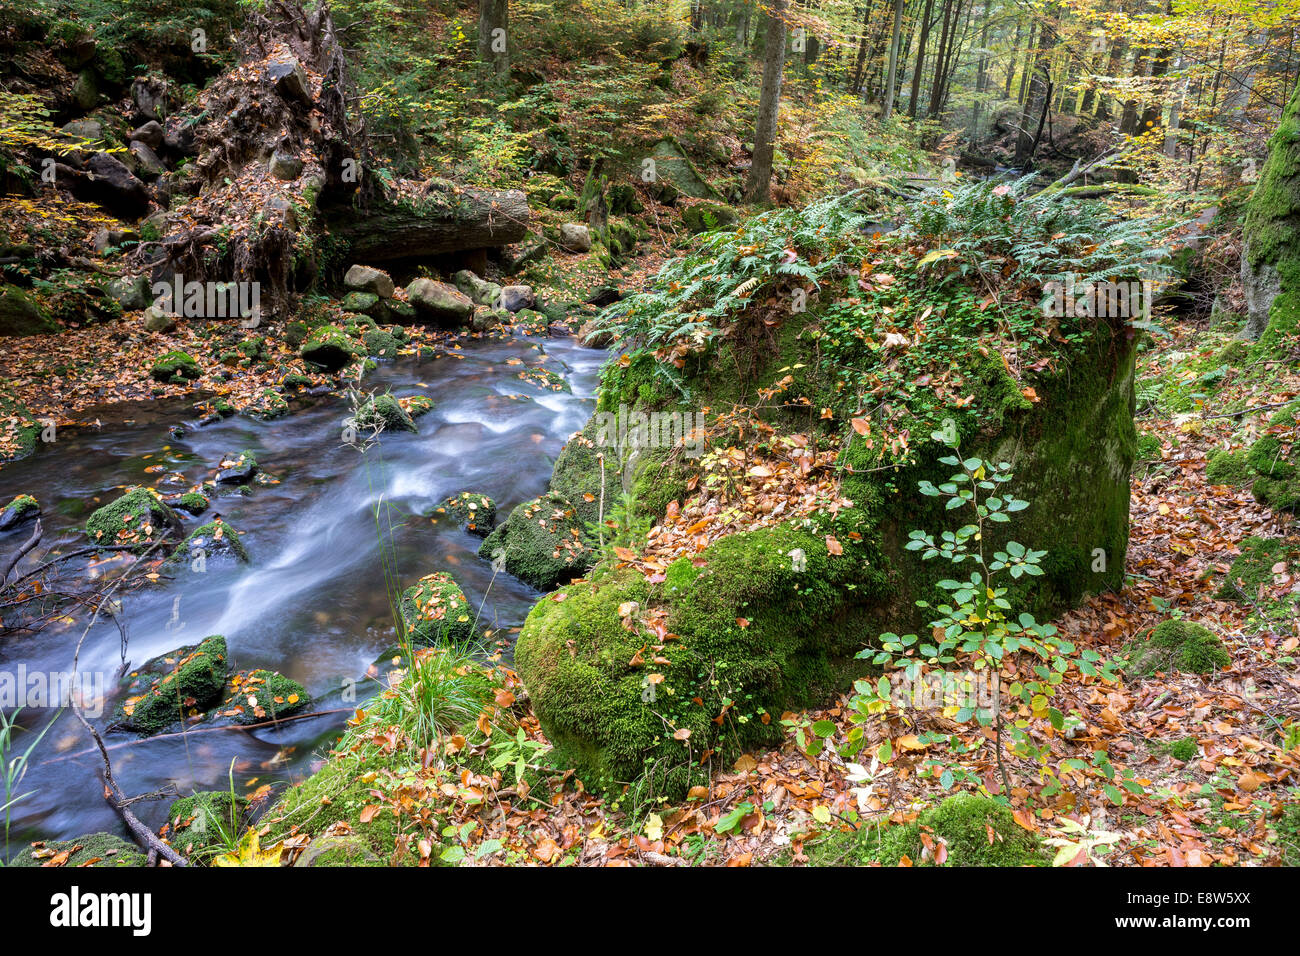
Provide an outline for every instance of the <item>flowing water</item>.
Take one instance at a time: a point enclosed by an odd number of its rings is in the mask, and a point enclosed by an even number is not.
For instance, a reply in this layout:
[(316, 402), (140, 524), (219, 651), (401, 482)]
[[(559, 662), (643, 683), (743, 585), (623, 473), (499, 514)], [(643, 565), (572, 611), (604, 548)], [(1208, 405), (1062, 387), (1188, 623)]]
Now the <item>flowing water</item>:
[[(428, 360), (400, 359), (368, 375), (365, 389), (433, 398), (436, 408), (418, 419), (419, 434), (387, 433), (365, 453), (340, 441), (350, 406), (343, 397), (323, 397), (277, 421), (232, 418), (171, 437), (167, 427), (194, 416), (192, 402), (174, 401), (107, 406), (84, 416), (102, 427), (63, 433), (28, 459), (0, 469), (0, 502), (30, 492), (43, 505), (44, 543), (85, 540), (80, 528), (89, 512), (135, 483), (180, 492), (209, 477), (223, 456), (248, 449), (278, 484), (252, 484), (245, 495), (233, 489), (213, 498), (210, 511), (185, 523), (190, 529), (218, 514), (242, 535), (252, 561), (247, 566), (209, 562), (206, 570), (124, 595), (119, 618), (127, 625), (129, 665), (213, 634), (225, 634), (233, 667), (275, 669), (302, 683), (315, 699), (313, 709), (348, 708), (347, 689), (395, 639), (382, 565), (375, 505), (385, 502), (382, 539), (390, 542), (403, 588), (431, 571), (450, 571), (486, 626), (510, 641), (539, 594), (476, 556), (481, 539), (421, 515), (449, 495), (468, 490), (495, 498), (500, 521), (514, 505), (543, 492), (555, 454), (589, 414), (603, 352), (580, 348), (571, 338), (467, 342), (462, 351)], [(238, 791), (306, 775), (343, 725), (344, 714), (295, 721), (275, 730), (202, 732), (144, 741), (125, 733), (107, 734), (117, 779), (128, 794), (147, 793), (173, 782), (182, 795), (200, 789), (227, 789), (231, 762)], [(44, 738), (19, 789), (32, 792), (14, 808), (10, 854), (32, 839), (64, 839), (101, 830), (126, 834), (101, 792), (100, 759), (72, 715), (64, 712)], [(0, 639), (0, 672), (67, 672), (84, 624), (80, 621)], [(112, 690), (122, 662), (121, 633), (108, 619), (91, 629), (81, 653), (80, 670)], [(568, 381), (574, 394), (551, 391), (518, 378), (522, 369), (542, 361)], [(133, 805), (143, 822), (160, 827), (170, 801), (165, 799)], [(30, 523), (0, 534), (0, 556), (9, 553), (30, 535)], [(39, 730), (55, 711), (28, 709), (19, 714), (22, 726)], [(99, 725), (107, 724), (116, 701), (109, 699)], [(19, 733), (14, 750), (32, 738)]]

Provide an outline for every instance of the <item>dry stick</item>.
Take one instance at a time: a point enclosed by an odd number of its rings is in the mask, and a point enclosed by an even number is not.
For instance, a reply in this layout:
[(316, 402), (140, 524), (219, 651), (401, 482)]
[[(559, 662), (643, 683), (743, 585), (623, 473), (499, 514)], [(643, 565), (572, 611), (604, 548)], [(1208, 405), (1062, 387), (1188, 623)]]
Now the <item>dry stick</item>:
[(9, 575), (22, 558), (38, 544), (42, 535), (42, 525), (38, 517), (32, 535), (18, 550), (5, 566), (0, 576), (0, 586), (3, 586)]
[[(354, 712), (354, 708), (344, 707), (287, 716), (247, 725), (235, 724), (197, 728), (139, 738), (118, 743), (102, 748), (109, 750), (116, 750), (173, 738), (183, 738), (206, 732), (216, 732), (237, 730), (246, 732), (296, 721), (336, 714)], [(96, 752), (94, 747), (85, 750), (52, 758), (45, 762), (49, 763), (78, 758)]]
[[(188, 867), (186, 860), (165, 844), (128, 809), (129, 800), (114, 778), (110, 759), (101, 736), (82, 714), (77, 702), (74, 698), (70, 703), (73, 713), (92, 738), (103, 760), (104, 768), (105, 797), (122, 817), (138, 843), (147, 849), (147, 865), (154, 866), (160, 855), (175, 866)], [(74, 687), (78, 671), (80, 651), (89, 632), (98, 618), (103, 602), (97, 604), (79, 640), (74, 654), (72, 672)], [(118, 577), (104, 594), (106, 599), (129, 577), (131, 568), (136, 566), (163, 542), (161, 537), (141, 554), (139, 560)]]

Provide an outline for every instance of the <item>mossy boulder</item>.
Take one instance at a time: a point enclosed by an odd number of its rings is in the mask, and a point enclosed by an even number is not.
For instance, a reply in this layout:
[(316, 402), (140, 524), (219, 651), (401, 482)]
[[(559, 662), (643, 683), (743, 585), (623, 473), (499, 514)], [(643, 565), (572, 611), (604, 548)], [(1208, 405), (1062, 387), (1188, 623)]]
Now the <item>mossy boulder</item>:
[(470, 533), (484, 538), (492, 532), (496, 516), (496, 503), (490, 496), (469, 492), (463, 492), (457, 495), (450, 496), (434, 509), (432, 516), (435, 520), (442, 519), (450, 521)]
[(1276, 435), (1266, 435), (1254, 443), (1247, 455), (1247, 463), (1256, 477), (1251, 487), (1252, 495), (1260, 502), (1275, 510), (1300, 512), (1300, 441), (1284, 441)]
[(682, 212), (683, 225), (694, 234), (717, 228), (726, 228), (735, 224), (739, 219), (739, 215), (732, 207), (717, 203), (703, 202), (686, 207)]
[(355, 356), (352, 341), (342, 329), (333, 325), (323, 325), (314, 330), (303, 343), (299, 350), (300, 357), (310, 365), (328, 371), (338, 371), (352, 362)]
[(1212, 485), (1223, 485), (1237, 487), (1245, 486), (1250, 482), (1251, 472), (1244, 450), (1231, 451), (1220, 449), (1212, 453), (1207, 460), (1205, 472), (1207, 482)]
[(880, 828), (867, 824), (850, 834), (840, 834), (814, 845), (809, 854), (814, 865), (867, 865), (898, 866), (905, 859), (915, 866), (936, 866), (936, 853), (943, 852), (943, 865), (962, 867), (1000, 867), (1045, 866), (1050, 861), (1038, 837), (1018, 825), (1009, 809), (990, 798), (965, 793), (952, 795), (938, 805), (925, 811), (913, 823)]
[(1202, 625), (1181, 619), (1171, 619), (1165, 621), (1127, 645), (1123, 651), (1129, 660), (1124, 669), (1132, 677), (1149, 677), (1156, 673), (1177, 671), (1187, 673), (1206, 674), (1227, 666), (1232, 660), (1219, 638)]
[[(739, 747), (774, 744), (780, 740), (779, 714), (826, 697), (858, 670), (850, 658), (870, 637), (862, 611), (885, 585), (884, 576), (871, 570), (866, 548), (851, 542), (835, 545), (842, 553), (832, 554), (824, 527), (784, 525), (721, 538), (693, 559), (683, 558), (670, 565), (661, 584), (652, 586), (638, 571), (602, 571), (539, 602), (527, 619), (516, 646), (516, 666), (557, 758), (593, 787), (638, 781), (648, 787), (642, 794), (679, 795), (700, 778), (700, 755), (713, 752), (725, 757)], [(642, 623), (654, 608), (665, 630), (659, 634)]]
[(357, 429), (367, 431), (400, 431), (417, 432), (418, 428), (398, 399), (389, 392), (366, 399), (358, 408), (352, 420)]
[(201, 791), (174, 801), (168, 811), (168, 822), (163, 834), (171, 847), (185, 857), (203, 860), (225, 850), (229, 843), (239, 839), (248, 802), (245, 798), (227, 791)]
[(341, 302), (341, 307), (348, 312), (367, 314), (380, 307), (380, 297), (374, 293), (359, 291), (355, 291), (347, 294)]
[(203, 373), (195, 359), (184, 351), (172, 350), (159, 357), (154, 363), (150, 371), (151, 377), (159, 382), (177, 384), (199, 379)]
[(24, 292), (13, 286), (5, 285), (0, 287), (0, 336), (24, 336), (53, 333), (59, 331), (59, 326), (43, 307), (33, 300)]
[(180, 518), (159, 496), (153, 489), (138, 487), (129, 490), (114, 501), (95, 510), (87, 519), (86, 533), (98, 545), (128, 545), (138, 550), (144, 550), (158, 541), (179, 532), (181, 528)]
[(362, 340), (367, 354), (371, 356), (391, 359), (397, 356), (399, 349), (397, 339), (388, 331), (381, 329), (374, 329), (363, 333)]
[(277, 672), (259, 669), (245, 674), (237, 674), (230, 681), (230, 694), (222, 703), (214, 707), (209, 716), (218, 721), (228, 719), (239, 725), (263, 723), (290, 716), (301, 711), (312, 703), (312, 699), (301, 684)]
[(20, 494), (0, 511), (0, 531), (9, 529), (39, 516), (41, 512), (37, 499), (30, 495)]
[(440, 644), (465, 644), (473, 639), (475, 632), (474, 612), (463, 592), (450, 575), (444, 572), (428, 574), (401, 594), (399, 609), (407, 637), (416, 645), (429, 646)]
[(8, 865), (15, 867), (46, 867), (61, 858), (60, 866), (68, 868), (88, 867), (141, 867), (146, 865), (146, 856), (138, 847), (115, 835), (101, 832), (87, 835), (64, 841), (40, 841), (25, 848), (15, 855)]
[(153, 659), (123, 679), (122, 688), (127, 695), (118, 708), (117, 725), (150, 737), (163, 731), (187, 717), (197, 716), (221, 699), (228, 671), (226, 643), (222, 635), (212, 635), (196, 645), (186, 646)]

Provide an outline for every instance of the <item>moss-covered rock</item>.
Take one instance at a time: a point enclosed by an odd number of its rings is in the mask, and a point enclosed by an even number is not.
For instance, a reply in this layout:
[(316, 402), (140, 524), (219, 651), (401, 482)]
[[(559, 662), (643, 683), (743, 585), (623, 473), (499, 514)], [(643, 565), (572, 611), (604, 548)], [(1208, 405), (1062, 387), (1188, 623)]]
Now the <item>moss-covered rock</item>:
[(168, 504), (177, 510), (184, 511), (192, 516), (196, 516), (204, 512), (209, 507), (209, 499), (202, 494), (195, 492), (188, 492), (173, 499), (168, 499)]
[(231, 694), (220, 704), (214, 707), (211, 716), (217, 720), (227, 719), (242, 725), (261, 723), (290, 716), (304, 709), (312, 702), (312, 698), (299, 683), (277, 672), (260, 669), (244, 674), (237, 674), (230, 681)]
[(159, 357), (154, 363), (150, 371), (151, 377), (160, 382), (178, 384), (199, 379), (203, 373), (195, 359), (187, 353), (179, 350), (172, 350)]
[[(809, 854), (814, 865), (868, 865), (897, 866), (905, 860), (916, 866), (936, 866), (936, 854), (942, 845), (945, 865), (964, 867), (1011, 867), (1048, 865), (1049, 859), (1037, 836), (1019, 826), (1010, 810), (990, 798), (969, 794), (956, 794), (921, 814), (914, 823), (879, 828), (867, 824), (850, 834), (840, 834), (812, 846)], [(926, 847), (924, 838), (929, 838), (930, 848)]]
[(25, 293), (14, 286), (4, 285), (0, 287), (0, 336), (24, 336), (53, 333), (59, 331), (59, 326), (42, 307)]
[(29, 495), (21, 494), (16, 497), (0, 511), (0, 530), (5, 530), (40, 516), (41, 510), (36, 498)]
[(1244, 451), (1231, 451), (1220, 449), (1212, 453), (1207, 460), (1205, 473), (1207, 482), (1213, 485), (1223, 485), (1241, 487), (1250, 483), (1251, 471)]
[(225, 455), (219, 465), (214, 479), (217, 484), (246, 484), (252, 480), (259, 470), (259, 465), (253, 452), (244, 449), (244, 451)]
[(478, 552), (480, 557), (499, 563), (503, 570), (540, 591), (548, 591), (585, 573), (597, 559), (586, 530), (571, 500), (559, 495), (547, 495), (523, 503), (514, 508), (504, 523), (500, 525), (485, 539)]
[(149, 736), (159, 733), (189, 716), (197, 716), (220, 699), (225, 686), (228, 667), (225, 637), (214, 634), (196, 645), (187, 646), (153, 659), (124, 678), (122, 687), (127, 696), (119, 706), (116, 723), (124, 728)]
[(358, 407), (352, 421), (356, 428), (363, 431), (393, 432), (398, 431), (417, 432), (418, 428), (397, 397), (388, 392), (364, 400)]
[(139, 848), (115, 835), (101, 832), (87, 835), (64, 841), (40, 841), (21, 850), (8, 865), (16, 867), (40, 867), (51, 866), (57, 859), (62, 867), (73, 868), (86, 866), (95, 867), (137, 867), (146, 865), (146, 856)]
[(399, 402), (410, 418), (415, 419), (431, 411), (435, 406), (435, 402), (426, 396), (418, 395), (400, 398)]
[(444, 572), (428, 574), (402, 593), (399, 608), (407, 637), (416, 645), (431, 646), (444, 643), (463, 644), (473, 639), (475, 632), (474, 615), (463, 592), (450, 575)]
[(448, 520), (465, 530), (480, 537), (485, 537), (492, 531), (496, 516), (496, 503), (490, 496), (469, 492), (463, 492), (447, 498), (433, 510), (432, 517), (436, 520)]
[(396, 338), (390, 333), (382, 329), (374, 329), (363, 333), (362, 340), (367, 354), (371, 356), (391, 359), (397, 356), (399, 348)]
[(703, 202), (686, 207), (682, 212), (683, 225), (694, 234), (716, 228), (726, 228), (735, 224), (740, 217), (732, 207), (717, 203)]
[[(516, 646), (516, 667), (529, 691), (534, 709), (562, 765), (575, 767), (591, 787), (640, 780), (653, 792), (679, 795), (700, 775), (700, 755), (779, 741), (779, 714), (825, 697), (857, 670), (847, 659), (870, 638), (861, 611), (884, 588), (884, 576), (871, 569), (866, 548), (850, 542), (832, 555), (824, 528), (784, 525), (721, 538), (694, 559), (681, 558), (669, 567), (664, 584), (652, 588), (638, 571), (602, 572), (538, 603), (527, 619)], [(651, 607), (658, 609), (671, 640), (657, 636), (639, 622)]]
[(158, 541), (181, 531), (181, 521), (174, 511), (165, 504), (154, 489), (135, 487), (114, 501), (94, 511), (87, 520), (86, 532), (95, 543), (105, 545), (128, 545), (142, 551)]
[(201, 791), (174, 801), (169, 808), (166, 829), (163, 834), (170, 845), (185, 857), (203, 860), (225, 850), (239, 838), (248, 802), (245, 798), (227, 791)]
[(248, 563), (249, 556), (237, 530), (219, 518), (193, 530), (163, 565), (169, 573), (176, 573), (188, 569), (206, 572), (209, 562), (222, 561)]
[(1228, 665), (1231, 659), (1218, 637), (1202, 625), (1181, 619), (1169, 619), (1126, 645), (1124, 652), (1128, 659), (1125, 669), (1130, 676), (1147, 677), (1159, 672), (1179, 671), (1187, 673), (1206, 674)]
[(1252, 493), (1257, 500), (1275, 510), (1300, 511), (1300, 442), (1285, 443), (1276, 435), (1266, 435), (1258, 440), (1249, 450), (1247, 460), (1252, 472), (1257, 476), (1251, 487)]
[(310, 365), (329, 371), (338, 371), (352, 362), (355, 356), (354, 347), (351, 340), (343, 330), (333, 325), (324, 325), (315, 329), (300, 347), (299, 353), (303, 360)]

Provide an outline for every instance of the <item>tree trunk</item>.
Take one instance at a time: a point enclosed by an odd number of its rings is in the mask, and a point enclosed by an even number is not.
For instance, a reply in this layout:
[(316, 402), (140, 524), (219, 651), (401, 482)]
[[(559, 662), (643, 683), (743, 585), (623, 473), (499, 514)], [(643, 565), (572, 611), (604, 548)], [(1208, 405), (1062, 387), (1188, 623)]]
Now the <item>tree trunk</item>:
[(509, 61), (507, 35), (508, 31), (508, 0), (479, 0), (478, 39), (478, 52), (480, 61), (490, 66), (493, 73), (499, 76), (507, 76), (509, 69)]
[(892, 114), (896, 92), (897, 72), (901, 34), (902, 17), (906, 0), (894, 0), (893, 23), (892, 27), (890, 51), (886, 88), (882, 105), (882, 120), (888, 120)]
[(766, 202), (769, 196), (783, 72), (786, 31), (784, 16), (787, 0), (772, 0), (767, 17), (763, 79), (755, 133), (753, 159), (745, 195), (747, 202)]
[(909, 118), (916, 118), (920, 93), (920, 87), (925, 59), (928, 36), (932, 25), (930, 18), (933, 0), (926, 0), (924, 9), (919, 24), (918, 48), (915, 68), (912, 80), (908, 112)]

